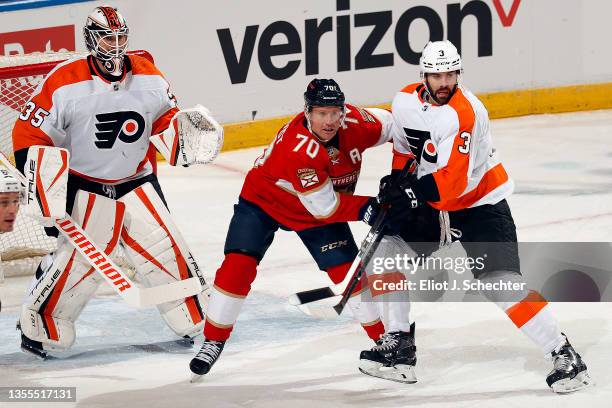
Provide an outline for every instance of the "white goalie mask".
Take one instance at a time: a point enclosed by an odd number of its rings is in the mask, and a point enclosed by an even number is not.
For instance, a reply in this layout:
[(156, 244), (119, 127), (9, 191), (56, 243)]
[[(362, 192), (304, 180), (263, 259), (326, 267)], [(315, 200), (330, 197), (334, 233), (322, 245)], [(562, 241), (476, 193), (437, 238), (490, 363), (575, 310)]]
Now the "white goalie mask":
[(108, 6), (98, 6), (89, 15), (83, 30), (85, 42), (87, 48), (93, 57), (101, 61), (105, 67), (112, 75), (119, 76), (123, 73), (124, 58), (128, 48), (128, 40), (129, 30), (125, 20), (121, 14), (115, 8)]

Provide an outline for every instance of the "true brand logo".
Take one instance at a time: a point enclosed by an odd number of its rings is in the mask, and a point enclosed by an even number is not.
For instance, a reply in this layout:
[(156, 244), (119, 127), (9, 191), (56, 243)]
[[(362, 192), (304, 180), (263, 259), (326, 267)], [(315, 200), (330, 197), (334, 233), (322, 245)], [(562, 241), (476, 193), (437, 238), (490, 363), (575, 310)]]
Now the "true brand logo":
[[(305, 63), (305, 75), (315, 75), (319, 73), (319, 42), (326, 33), (336, 33), (337, 72), (394, 66), (396, 53), (374, 53), (389, 30), (394, 34), (395, 49), (400, 58), (409, 64), (417, 65), (421, 54), (413, 49), (408, 38), (411, 25), (418, 20), (423, 20), (428, 26), (431, 42), (444, 39), (444, 24), (440, 15), (436, 10), (422, 4), (406, 9), (395, 22), (392, 10), (340, 15), (326, 17), (320, 20), (316, 18), (304, 20), (304, 40), (296, 27), (288, 21), (275, 21), (265, 27), (259, 36), (257, 47), (257, 60), (262, 71), (268, 78), (275, 80), (284, 80), (295, 74), (304, 59)], [(446, 7), (446, 31), (448, 40), (454, 43), (461, 53), (462, 39), (461, 25), (468, 16), (474, 17), (477, 24), (478, 57), (493, 56), (492, 6), (481, 0), (470, 0), (462, 6), (459, 2), (449, 3)], [(250, 68), (260, 25), (250, 25), (245, 28), (241, 48), (237, 50), (238, 41), (234, 41), (230, 28), (217, 29), (217, 34), (231, 83), (237, 84), (246, 82)], [(510, 27), (513, 23), (521, 0), (514, 0), (507, 14), (500, 0), (492, 0), (503, 27)], [(353, 57), (351, 46), (351, 38), (352, 28), (371, 27), (370, 32)], [(302, 54), (304, 58), (287, 61), (283, 64), (273, 62), (273, 57)], [(350, 0), (336, 0), (336, 11), (350, 11)], [(286, 41), (279, 43), (278, 38), (282, 38)]]

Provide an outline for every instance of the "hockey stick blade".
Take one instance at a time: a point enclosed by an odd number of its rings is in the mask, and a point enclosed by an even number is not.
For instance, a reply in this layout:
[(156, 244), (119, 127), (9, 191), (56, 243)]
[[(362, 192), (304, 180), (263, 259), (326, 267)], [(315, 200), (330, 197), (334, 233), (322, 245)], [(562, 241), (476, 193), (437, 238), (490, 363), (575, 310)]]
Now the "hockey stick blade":
[[(289, 301), (291, 304), (296, 306), (307, 315), (324, 318), (333, 317), (340, 315), (350, 298), (351, 294), (361, 278), (364, 272), (366, 267), (383, 237), (384, 220), (387, 210), (383, 209), (379, 213), (366, 237), (361, 244), (359, 251), (343, 281), (335, 285), (327, 287), (300, 292), (290, 296)], [(408, 161), (404, 166), (400, 173), (399, 178), (405, 178), (414, 166), (414, 162)], [(335, 303), (332, 308), (334, 312), (321, 310), (329, 307), (329, 299), (333, 299)]]
[(290, 296), (288, 300), (291, 305), (298, 306), (330, 298), (338, 295), (334, 292), (333, 287), (324, 287), (296, 293)]

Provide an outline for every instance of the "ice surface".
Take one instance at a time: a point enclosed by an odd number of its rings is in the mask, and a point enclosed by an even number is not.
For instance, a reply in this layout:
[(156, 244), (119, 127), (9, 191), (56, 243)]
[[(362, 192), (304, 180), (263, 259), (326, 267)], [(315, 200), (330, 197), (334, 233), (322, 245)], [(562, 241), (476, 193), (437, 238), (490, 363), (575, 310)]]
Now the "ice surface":
[[(42, 362), (20, 352), (18, 334), (14, 329), (27, 278), (10, 278), (0, 290), (4, 306), (0, 318), (0, 386), (77, 386), (77, 406), (88, 407), (279, 407), (394, 407), (417, 406), (446, 407), (605, 407), (612, 398), (612, 348), (611, 305), (603, 303), (551, 304), (564, 330), (587, 363), (597, 386), (572, 395), (558, 396), (549, 391), (544, 379), (551, 365), (494, 305), (483, 303), (444, 304), (415, 303), (412, 315), (417, 324), (418, 364), (416, 370), (419, 382), (411, 386), (366, 377), (356, 371), (359, 351), (372, 345), (349, 316), (323, 322), (309, 318), (287, 304), (286, 297), (291, 293), (328, 284), (295, 234), (280, 231), (262, 264), (233, 336), (211, 374), (201, 384), (190, 384), (188, 364), (197, 349), (179, 344), (154, 309), (132, 310), (104, 286), (86, 308), (77, 324), (77, 340), (73, 348), (58, 358)], [(612, 110), (556, 115), (545, 115), (493, 121), (494, 142), (510, 175), (516, 182), (516, 193), (509, 199), (521, 241), (612, 241)], [(160, 181), (176, 221), (210, 280), (221, 262), (226, 230), (245, 174), (262, 149), (258, 148), (222, 154), (214, 165), (185, 169), (160, 166)], [(358, 193), (375, 194), (379, 178), (390, 168), (390, 145), (366, 153)], [(356, 237), (365, 236), (366, 226), (353, 224)], [(33, 405), (10, 403), (11, 407)], [(71, 405), (54, 403), (53, 407)]]

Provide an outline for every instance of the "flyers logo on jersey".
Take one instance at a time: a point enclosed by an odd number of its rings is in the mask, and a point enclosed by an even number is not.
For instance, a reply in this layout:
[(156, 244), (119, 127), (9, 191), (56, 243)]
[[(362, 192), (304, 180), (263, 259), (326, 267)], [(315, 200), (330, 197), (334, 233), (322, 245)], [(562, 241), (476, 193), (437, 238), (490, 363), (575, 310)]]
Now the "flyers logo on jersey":
[(438, 159), (437, 151), (436, 147), (433, 142), (429, 139), (424, 144), (422, 153), (421, 158), (421, 160), (424, 160), (430, 163), (437, 163), (437, 157)]
[(145, 129), (145, 119), (138, 113), (134, 111), (125, 111), (121, 112), (114, 112), (95, 115), (97, 120), (95, 125), (98, 132), (95, 133), (96, 138), (95, 145), (100, 149), (111, 149), (114, 145), (117, 139), (125, 143), (134, 143), (141, 137)]

